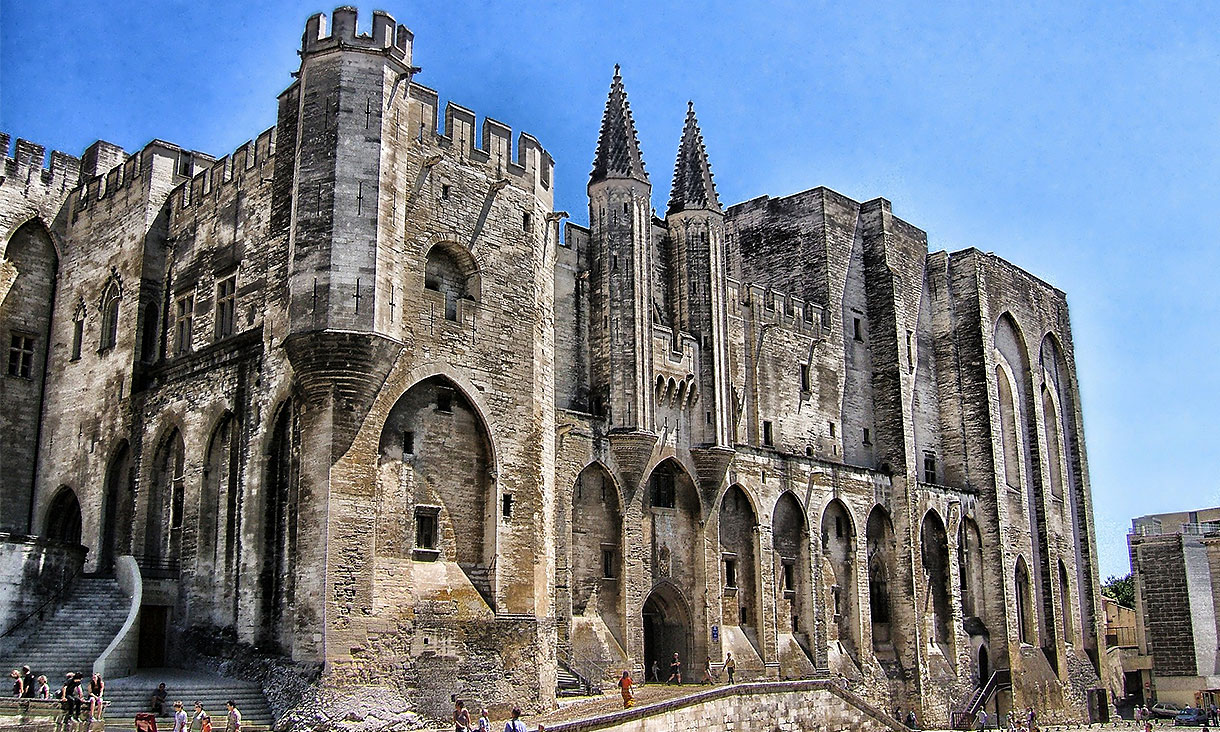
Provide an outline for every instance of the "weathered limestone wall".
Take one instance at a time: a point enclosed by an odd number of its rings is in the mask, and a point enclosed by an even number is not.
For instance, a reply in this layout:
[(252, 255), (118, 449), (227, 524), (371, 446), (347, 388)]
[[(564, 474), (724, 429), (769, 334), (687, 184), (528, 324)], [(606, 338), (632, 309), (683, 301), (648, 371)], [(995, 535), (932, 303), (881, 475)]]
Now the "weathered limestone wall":
[[(81, 547), (32, 536), (0, 533), (0, 632), (4, 632), (40, 607), (76, 578), (83, 565), (85, 553)], [(37, 628), (37, 620), (23, 624), (17, 635), (3, 639), (6, 645), (13, 648), (23, 636)]]

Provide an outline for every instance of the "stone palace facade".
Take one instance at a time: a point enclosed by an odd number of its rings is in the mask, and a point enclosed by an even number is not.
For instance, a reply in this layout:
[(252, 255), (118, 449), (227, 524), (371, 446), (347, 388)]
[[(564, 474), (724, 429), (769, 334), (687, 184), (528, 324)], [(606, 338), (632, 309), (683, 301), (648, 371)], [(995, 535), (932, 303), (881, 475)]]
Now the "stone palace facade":
[(0, 337), (9, 348), (0, 387), (0, 530), (85, 545), (85, 570), (106, 573), (120, 556), (134, 556), (154, 591), (143, 610), (164, 620), (164, 637), (140, 636), (173, 661), (201, 637), (226, 638), (249, 653), (284, 659), (326, 688), (386, 687), (426, 714), (445, 715), (452, 694), (540, 709), (553, 704), (558, 667), (609, 677), (681, 654), (689, 678), (732, 651), (741, 678), (839, 677), (879, 707), (914, 707), (928, 724), (942, 724), (994, 675), (1012, 675), (998, 702), (1080, 718), (1103, 651), (1090, 489), (1066, 294), (991, 253), (929, 252), (926, 233), (897, 217), (883, 198), (859, 203), (825, 188), (722, 207), (693, 109), (688, 110), (665, 216), (658, 216), (621, 76), (614, 73), (588, 185), (588, 225), (567, 224), (553, 206), (553, 159), (536, 139), (450, 102), (416, 81), (411, 32), (381, 11), (359, 32), (355, 9), (308, 19), (295, 80), (279, 97), (277, 124), (221, 160), (157, 140), (134, 154), (100, 141), (77, 159), (18, 139), (0, 182)]

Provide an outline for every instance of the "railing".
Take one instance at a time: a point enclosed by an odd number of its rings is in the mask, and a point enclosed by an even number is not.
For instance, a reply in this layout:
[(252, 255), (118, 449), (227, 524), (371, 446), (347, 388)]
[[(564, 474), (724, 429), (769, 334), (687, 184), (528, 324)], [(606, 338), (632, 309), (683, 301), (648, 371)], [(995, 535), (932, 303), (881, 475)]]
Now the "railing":
[(951, 729), (966, 730), (973, 728), (978, 713), (998, 690), (1011, 687), (1011, 669), (998, 669), (991, 676), (985, 684), (976, 689), (963, 709), (951, 713)]
[(1164, 527), (1159, 520), (1155, 522), (1138, 523), (1134, 525), (1129, 533), (1138, 536), (1150, 536), (1178, 534), (1196, 536), (1204, 536), (1220, 532), (1220, 522), (1181, 523), (1183, 524), (1171, 523)]
[(135, 559), (143, 576), (152, 579), (177, 579), (179, 572), (179, 562), (176, 558), (164, 557), (151, 557), (146, 556)]
[(1133, 626), (1109, 626), (1106, 628), (1105, 639), (1107, 646), (1116, 647), (1134, 647), (1138, 645), (1137, 629)]
[(592, 695), (601, 691), (601, 685), (610, 664), (609, 660), (592, 658), (578, 654), (570, 650), (565, 652), (561, 650), (558, 658), (581, 683), (587, 694)]
[(10, 636), (32, 618), (36, 617), (41, 621), (46, 610), (53, 605), (57, 605), (72, 587), (76, 579), (81, 573), (83, 569), (75, 569), (67, 578), (60, 582), (53, 595), (42, 603), (38, 607), (21, 617), (1, 634), (0, 638), (5, 638)]

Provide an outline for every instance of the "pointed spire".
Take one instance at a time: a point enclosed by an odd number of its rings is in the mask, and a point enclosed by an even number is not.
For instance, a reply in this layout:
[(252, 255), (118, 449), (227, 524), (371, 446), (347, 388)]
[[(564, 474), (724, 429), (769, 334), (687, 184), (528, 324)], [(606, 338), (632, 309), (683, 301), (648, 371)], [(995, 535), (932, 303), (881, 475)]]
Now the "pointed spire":
[(650, 182), (645, 170), (634, 123), (617, 63), (603, 117), (590, 183), (594, 183), (609, 178), (622, 178), (633, 179), (646, 183)]
[(722, 210), (715, 187), (701, 132), (698, 125), (692, 102), (688, 102), (688, 108), (683, 133), (678, 152), (667, 213), (671, 214), (685, 210)]

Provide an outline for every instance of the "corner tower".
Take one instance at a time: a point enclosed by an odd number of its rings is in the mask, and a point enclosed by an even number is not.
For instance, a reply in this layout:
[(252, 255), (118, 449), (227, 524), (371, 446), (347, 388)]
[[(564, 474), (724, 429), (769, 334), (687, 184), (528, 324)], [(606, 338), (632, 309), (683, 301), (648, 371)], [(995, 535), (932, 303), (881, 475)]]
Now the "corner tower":
[[(332, 12), (330, 29), (321, 13), (307, 20), (300, 53), (301, 63), (296, 83), (280, 96), (280, 140), (295, 146), (296, 154), (283, 157), (293, 168), (289, 227), (290, 329), (294, 332), (326, 329), (365, 332), (373, 331), (378, 233), (378, 182), (381, 176), (383, 112), (396, 89), (404, 91), (414, 69), (411, 65), (413, 34), (386, 13), (375, 10), (370, 33), (358, 33), (356, 9), (343, 6)], [(277, 185), (290, 171), (277, 170)]]
[[(726, 448), (732, 444), (732, 410), (728, 363), (727, 268), (724, 240), (724, 213), (716, 191), (704, 143), (692, 103), (688, 103), (684, 127), (677, 155), (666, 219), (673, 255), (673, 302), (675, 328), (693, 334), (699, 345), (698, 371), (699, 393), (710, 396), (700, 411), (707, 412), (707, 418), (692, 419), (692, 448), (701, 473), (713, 466), (704, 464), (708, 448)], [(706, 477), (718, 478), (716, 469)], [(723, 460), (711, 460), (726, 465), (729, 455)]]
[(637, 135), (619, 68), (617, 64), (603, 116), (592, 173), (588, 186), (593, 285), (591, 293), (591, 347), (593, 354), (592, 380), (595, 408), (608, 416), (616, 460), (630, 484), (637, 480), (657, 440), (653, 427), (651, 395), (652, 304), (651, 209), (651, 185), (644, 166)]

